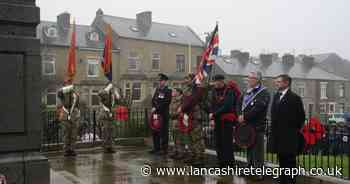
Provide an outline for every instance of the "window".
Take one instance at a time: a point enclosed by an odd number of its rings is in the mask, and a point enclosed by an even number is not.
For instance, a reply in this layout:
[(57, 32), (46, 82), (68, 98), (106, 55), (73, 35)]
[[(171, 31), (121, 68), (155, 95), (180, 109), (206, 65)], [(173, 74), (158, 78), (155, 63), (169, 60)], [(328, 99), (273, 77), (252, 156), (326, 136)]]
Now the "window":
[(328, 104), (329, 106), (329, 113), (335, 113), (335, 103), (330, 103)]
[(340, 97), (344, 97), (345, 95), (345, 85), (344, 84), (340, 84), (339, 91), (339, 95)]
[(99, 41), (99, 36), (97, 32), (91, 32), (90, 34), (90, 38), (88, 38), (92, 41)]
[(345, 104), (344, 103), (340, 103), (339, 106), (339, 113), (344, 113), (345, 111)]
[(43, 61), (43, 66), (42, 68), (43, 72), (42, 70), (43, 75), (55, 75), (56, 71), (55, 70), (55, 58), (52, 56), (44, 56)]
[(159, 70), (160, 68), (160, 54), (156, 53), (153, 53), (152, 56), (152, 70)]
[(88, 77), (98, 77), (99, 73), (99, 65), (98, 60), (94, 59), (88, 59), (88, 74), (87, 72)]
[(179, 72), (185, 72), (185, 56), (183, 55), (176, 55), (176, 71)]
[(90, 105), (93, 106), (97, 106), (99, 105), (99, 101), (98, 90), (91, 90), (90, 95)]
[(129, 82), (128, 81), (125, 85), (125, 93), (124, 94), (126, 98), (127, 96), (127, 98), (131, 96), (131, 86)]
[(173, 32), (170, 32), (168, 33), (170, 37), (175, 38), (177, 37), (177, 34)]
[(135, 32), (139, 32), (139, 29), (135, 26), (131, 26), (129, 27), (131, 31)]
[(139, 82), (134, 82), (132, 88), (132, 100), (140, 100), (141, 98), (141, 83)]
[(320, 103), (320, 113), (326, 113), (326, 105), (324, 103)]
[(322, 99), (327, 99), (327, 84), (329, 83), (325, 82), (321, 82), (320, 85), (320, 92), (321, 90), (320, 97)]
[(128, 58), (128, 69), (131, 70), (137, 70), (139, 69), (140, 59), (137, 53), (135, 52), (130, 52)]
[(126, 97), (130, 97), (131, 94), (132, 96), (132, 100), (140, 100), (141, 98), (141, 84), (140, 82), (136, 82), (132, 83), (127, 82), (125, 85), (125, 95)]
[(297, 91), (300, 96), (301, 97), (305, 97), (305, 86), (306, 86), (304, 82), (300, 82), (298, 83), (297, 84)]
[(48, 28), (47, 32), (47, 36), (50, 37), (57, 37), (57, 29), (55, 27), (52, 27)]
[(55, 89), (48, 89), (46, 95), (46, 105), (49, 106), (56, 106), (57, 102), (57, 95), (56, 95), (57, 93)]

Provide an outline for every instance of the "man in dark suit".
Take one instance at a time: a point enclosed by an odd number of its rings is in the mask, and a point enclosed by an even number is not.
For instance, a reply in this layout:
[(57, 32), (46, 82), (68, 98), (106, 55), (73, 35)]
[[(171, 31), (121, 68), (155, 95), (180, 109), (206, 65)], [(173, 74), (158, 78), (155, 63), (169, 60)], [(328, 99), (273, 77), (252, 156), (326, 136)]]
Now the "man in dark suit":
[(162, 121), (160, 129), (160, 131), (153, 131), (153, 139), (154, 149), (150, 151), (150, 153), (155, 154), (157, 154), (166, 155), (168, 150), (169, 127), (169, 107), (171, 102), (172, 96), (172, 90), (168, 88), (166, 84), (168, 79), (168, 77), (164, 74), (160, 73), (159, 76), (159, 86), (156, 90), (152, 99), (152, 112), (161, 116), (162, 117)]
[[(303, 105), (302, 100), (298, 95), (291, 91), (290, 87), (292, 82), (292, 80), (290, 76), (284, 74), (276, 77), (275, 81), (278, 91), (274, 96), (271, 110), (272, 130), (272, 141), (273, 151), (277, 154), (280, 168), (296, 168), (296, 156), (298, 155), (300, 144), (300, 130), (303, 126), (305, 119), (305, 114)], [(296, 180), (290, 176), (281, 174), (279, 183), (284, 184), (292, 184), (296, 183)]]
[[(266, 116), (270, 100), (270, 94), (267, 89), (263, 86), (262, 81), (262, 76), (261, 72), (250, 72), (248, 75), (248, 89), (240, 99), (238, 103), (238, 107), (237, 111), (239, 115), (238, 122), (241, 123), (246, 123), (254, 128), (256, 133), (254, 144), (247, 149), (247, 153), (248, 165), (257, 168), (262, 168), (264, 164), (264, 138), (266, 126)], [(263, 179), (263, 175), (257, 177), (258, 181)]]

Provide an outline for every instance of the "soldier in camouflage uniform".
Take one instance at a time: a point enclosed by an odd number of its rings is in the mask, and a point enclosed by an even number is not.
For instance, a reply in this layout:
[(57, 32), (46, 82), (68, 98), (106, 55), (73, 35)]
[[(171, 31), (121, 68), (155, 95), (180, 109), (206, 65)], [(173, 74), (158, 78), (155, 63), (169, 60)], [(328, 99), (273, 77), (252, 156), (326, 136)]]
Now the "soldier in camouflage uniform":
[(75, 147), (75, 142), (76, 144), (78, 126), (80, 117), (79, 102), (79, 98), (78, 94), (74, 91), (74, 87), (72, 83), (69, 81), (65, 81), (64, 87), (63, 87), (58, 91), (58, 95), (57, 95), (61, 103), (59, 106), (61, 106), (60, 114), (59, 116), (59, 120), (63, 123), (64, 131), (64, 148), (65, 152), (64, 156), (76, 156)]
[(121, 98), (120, 97), (119, 93), (115, 90), (114, 91), (113, 86), (111, 83), (107, 85), (107, 87), (100, 91), (99, 94), (101, 105), (98, 111), (97, 116), (97, 120), (102, 126), (103, 139), (103, 144), (104, 152), (107, 153), (115, 153), (115, 151), (113, 148), (113, 127), (114, 129), (113, 122), (114, 118), (113, 114), (112, 109), (116, 103), (116, 101)]
[(195, 76), (194, 74), (190, 74), (185, 77), (184, 84), (186, 85), (183, 92), (184, 97), (183, 98), (183, 102), (181, 106), (178, 110), (178, 112), (181, 112), (187, 115), (192, 115), (192, 129), (189, 133), (189, 157), (183, 161), (194, 164), (203, 164), (203, 159), (205, 148), (204, 139), (202, 131), (202, 121), (201, 110), (199, 105), (203, 92), (203, 88), (195, 83), (194, 85)]
[(172, 100), (170, 106), (170, 118), (172, 123), (174, 136), (174, 150), (170, 155), (171, 158), (176, 159), (182, 159), (184, 156), (186, 140), (185, 140), (187, 136), (180, 131), (178, 125), (179, 118), (179, 114), (177, 111), (177, 110), (180, 106), (182, 102), (183, 94), (182, 90), (179, 88), (174, 88), (176, 89), (172, 90)]

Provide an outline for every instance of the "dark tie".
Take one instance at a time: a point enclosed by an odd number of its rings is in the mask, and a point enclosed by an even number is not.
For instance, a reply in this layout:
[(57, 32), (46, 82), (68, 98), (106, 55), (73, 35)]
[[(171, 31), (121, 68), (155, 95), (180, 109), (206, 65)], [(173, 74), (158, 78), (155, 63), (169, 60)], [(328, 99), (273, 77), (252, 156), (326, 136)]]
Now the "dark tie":
[(277, 95), (277, 99), (278, 97), (277, 101), (279, 104), (281, 99), (282, 93), (283, 92), (278, 92)]

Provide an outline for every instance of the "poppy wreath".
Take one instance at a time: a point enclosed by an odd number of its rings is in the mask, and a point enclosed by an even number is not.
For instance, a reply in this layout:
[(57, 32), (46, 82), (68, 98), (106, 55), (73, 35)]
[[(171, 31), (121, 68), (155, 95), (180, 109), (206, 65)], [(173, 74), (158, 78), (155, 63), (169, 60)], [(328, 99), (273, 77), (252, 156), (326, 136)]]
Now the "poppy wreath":
[(152, 112), (149, 119), (149, 125), (152, 130), (156, 131), (160, 131), (161, 126), (163, 119), (162, 121), (162, 116), (153, 112)]
[(179, 130), (183, 133), (187, 133), (191, 131), (193, 128), (193, 117), (191, 112), (188, 116), (187, 123), (187, 127), (185, 124), (185, 115), (186, 115), (188, 114), (181, 113), (178, 120), (179, 121), (178, 126)]
[(243, 123), (245, 124), (238, 124), (235, 128), (235, 133), (234, 140), (237, 145), (242, 148), (248, 148), (254, 145), (255, 144), (256, 134), (255, 128), (247, 123)]

